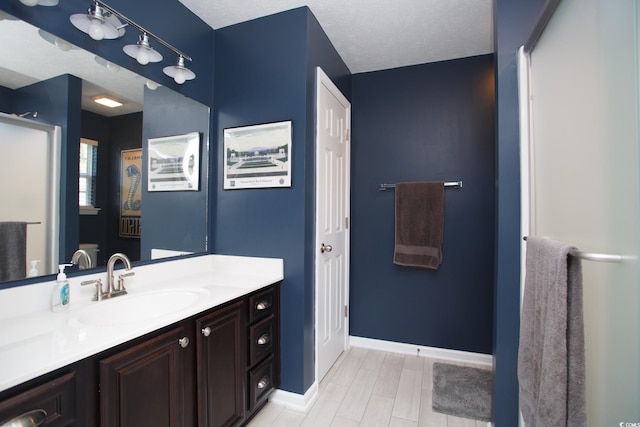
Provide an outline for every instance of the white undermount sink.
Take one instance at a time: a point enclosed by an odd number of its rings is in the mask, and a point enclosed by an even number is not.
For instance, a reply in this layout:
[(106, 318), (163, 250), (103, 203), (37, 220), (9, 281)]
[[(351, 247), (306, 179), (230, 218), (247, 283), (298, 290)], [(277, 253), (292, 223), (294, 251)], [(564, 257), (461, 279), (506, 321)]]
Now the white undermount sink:
[(112, 326), (139, 322), (163, 316), (186, 308), (196, 303), (210, 294), (208, 290), (194, 288), (192, 289), (174, 289), (158, 290), (120, 296), (112, 299), (96, 302), (82, 309), (73, 319), (81, 324), (93, 326)]

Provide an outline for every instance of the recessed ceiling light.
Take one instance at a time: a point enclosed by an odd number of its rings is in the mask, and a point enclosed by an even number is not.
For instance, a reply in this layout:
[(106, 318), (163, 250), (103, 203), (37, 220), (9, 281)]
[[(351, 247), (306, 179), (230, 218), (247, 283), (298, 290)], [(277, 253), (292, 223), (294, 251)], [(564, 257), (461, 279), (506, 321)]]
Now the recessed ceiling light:
[(114, 108), (122, 106), (123, 104), (111, 98), (109, 98), (105, 96), (101, 96), (93, 98), (93, 101), (97, 103), (105, 106), (110, 108)]

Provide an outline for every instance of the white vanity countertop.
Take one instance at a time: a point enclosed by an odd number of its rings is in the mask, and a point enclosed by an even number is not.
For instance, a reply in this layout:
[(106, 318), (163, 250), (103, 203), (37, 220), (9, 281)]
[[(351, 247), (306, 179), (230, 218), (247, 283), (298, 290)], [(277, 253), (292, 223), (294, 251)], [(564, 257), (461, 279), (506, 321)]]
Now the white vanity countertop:
[[(98, 302), (91, 301), (95, 289), (94, 285), (80, 286), (80, 282), (100, 278), (106, 285), (106, 272), (69, 278), (71, 296), (70, 309), (55, 314), (49, 309), (51, 291), (55, 282), (50, 281), (0, 290), (0, 392), (77, 361), (255, 291), (283, 279), (283, 259), (258, 258), (217, 255), (206, 255), (135, 267), (135, 275), (124, 280), (128, 295)], [(117, 263), (114, 277), (121, 273), (122, 263)]]

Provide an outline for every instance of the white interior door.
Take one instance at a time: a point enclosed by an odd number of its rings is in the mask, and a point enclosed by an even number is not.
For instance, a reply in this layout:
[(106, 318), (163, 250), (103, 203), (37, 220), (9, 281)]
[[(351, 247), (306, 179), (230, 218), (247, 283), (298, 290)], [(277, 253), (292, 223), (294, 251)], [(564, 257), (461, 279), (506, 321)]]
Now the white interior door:
[(346, 347), (348, 332), (348, 312), (347, 307), (348, 297), (349, 235), (348, 231), (349, 211), (349, 174), (350, 153), (349, 140), (350, 118), (350, 104), (321, 69), (317, 67), (316, 92), (316, 236), (315, 240), (316, 328), (316, 379), (320, 381)]

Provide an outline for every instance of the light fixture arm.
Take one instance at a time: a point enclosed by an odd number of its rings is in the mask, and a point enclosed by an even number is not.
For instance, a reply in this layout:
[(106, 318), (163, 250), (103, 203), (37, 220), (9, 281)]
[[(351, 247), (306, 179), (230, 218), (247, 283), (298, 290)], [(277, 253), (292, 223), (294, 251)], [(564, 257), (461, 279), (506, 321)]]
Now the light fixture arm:
[(132, 26), (136, 28), (141, 32), (146, 35), (153, 38), (167, 48), (171, 50), (179, 56), (184, 58), (190, 61), (192, 61), (191, 57), (186, 54), (165, 41), (159, 37), (130, 19), (121, 13), (117, 11), (100, 0), (93, 0), (98, 6), (119, 18), (127, 24)]

